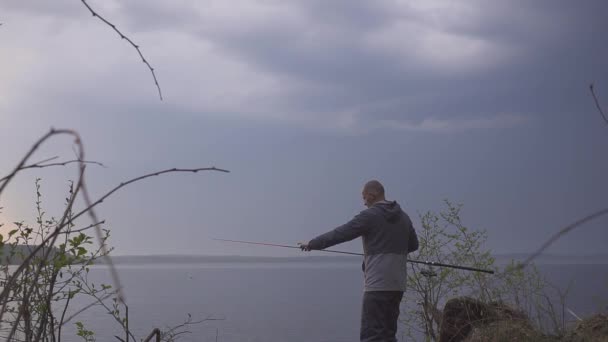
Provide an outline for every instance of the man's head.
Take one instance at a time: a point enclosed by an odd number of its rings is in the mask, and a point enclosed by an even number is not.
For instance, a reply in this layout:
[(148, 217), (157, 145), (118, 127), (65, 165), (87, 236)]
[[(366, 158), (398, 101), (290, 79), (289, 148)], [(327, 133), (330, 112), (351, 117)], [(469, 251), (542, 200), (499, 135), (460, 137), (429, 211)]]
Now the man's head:
[(362, 193), (363, 200), (366, 207), (370, 207), (377, 202), (385, 200), (385, 191), (383, 185), (379, 181), (375, 180), (370, 180), (372, 181), (367, 182), (364, 187)]

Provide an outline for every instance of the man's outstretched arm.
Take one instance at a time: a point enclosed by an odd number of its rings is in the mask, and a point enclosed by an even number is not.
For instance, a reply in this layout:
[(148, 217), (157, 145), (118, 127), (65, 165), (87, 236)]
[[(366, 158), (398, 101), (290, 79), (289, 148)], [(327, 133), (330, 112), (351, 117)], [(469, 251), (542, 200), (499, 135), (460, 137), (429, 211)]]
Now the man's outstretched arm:
[(365, 234), (369, 228), (369, 222), (368, 214), (363, 211), (352, 219), (347, 223), (338, 227), (333, 230), (318, 236), (307, 243), (299, 243), (301, 249), (307, 251), (324, 249), (345, 242), (352, 240)]

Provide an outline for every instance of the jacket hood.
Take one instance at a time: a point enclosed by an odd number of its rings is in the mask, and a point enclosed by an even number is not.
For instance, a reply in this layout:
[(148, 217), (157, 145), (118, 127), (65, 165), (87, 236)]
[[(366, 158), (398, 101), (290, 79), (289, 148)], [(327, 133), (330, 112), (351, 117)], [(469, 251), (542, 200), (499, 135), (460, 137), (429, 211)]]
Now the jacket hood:
[(374, 204), (372, 207), (373, 208), (380, 211), (384, 217), (389, 223), (393, 223), (399, 220), (402, 212), (400, 205), (395, 201), (382, 201)]

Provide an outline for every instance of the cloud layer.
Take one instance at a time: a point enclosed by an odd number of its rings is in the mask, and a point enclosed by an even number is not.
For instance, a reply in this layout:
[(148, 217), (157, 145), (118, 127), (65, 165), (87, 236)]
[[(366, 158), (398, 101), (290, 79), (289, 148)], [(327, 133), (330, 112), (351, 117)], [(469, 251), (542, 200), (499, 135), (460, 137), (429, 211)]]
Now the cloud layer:
[[(411, 214), (436, 208), (443, 198), (464, 202), (472, 227), (490, 229), (491, 247), (501, 251), (528, 251), (564, 223), (585, 215), (605, 202), (608, 161), (605, 157), (606, 132), (589, 96), (588, 83), (595, 81), (602, 103), (606, 93), (608, 49), (604, 35), (608, 30), (607, 1), (551, 1), (320, 0), (148, 1), (88, 0), (89, 4), (137, 43), (156, 71), (166, 100), (159, 101), (151, 76), (134, 49), (76, 0), (57, 0), (52, 2), (0, 1), (0, 147), (5, 160), (16, 161), (31, 142), (51, 126), (76, 128), (83, 135), (89, 156), (110, 166), (106, 169), (90, 168), (93, 192), (98, 193), (130, 177), (167, 167), (222, 166), (234, 171), (227, 177), (180, 178), (131, 189), (102, 207), (100, 215), (119, 226), (115, 234), (120, 253), (227, 253), (223, 248), (202, 241), (211, 236), (233, 238), (275, 237), (284, 241), (299, 241), (337, 225), (361, 208), (360, 185), (370, 178), (379, 178)], [(3, 217), (20, 218), (32, 213), (26, 194), (38, 172), (31, 171), (2, 198)], [(557, 248), (605, 248), (606, 230), (597, 225), (594, 235), (579, 234)], [(63, 199), (65, 179), (74, 174), (58, 169), (44, 173), (46, 189)], [(68, 160), (73, 155), (62, 140), (39, 151), (40, 160), (59, 154)], [(174, 235), (190, 237), (186, 239), (166, 239)]]
[[(402, 122), (400, 126), (412, 128), (412, 122), (424, 122), (420, 127), (443, 127), (442, 131), (493, 127), (489, 122), (503, 122), (504, 111), (517, 118), (510, 123), (524, 123), (523, 117), (534, 111), (519, 104), (509, 104), (509, 100), (525, 85), (527, 66), (546, 56), (541, 50), (557, 49), (560, 37), (573, 33), (553, 22), (563, 16), (525, 2), (510, 6), (487, 2), (399, 1), (288, 1), (243, 2), (203, 1), (90, 2), (92, 6), (138, 43), (155, 68), (166, 95), (166, 105), (182, 112), (260, 120), (277, 120), (316, 127), (367, 131), (375, 127), (385, 127), (387, 122)], [(156, 100), (150, 74), (138, 62), (136, 52), (107, 27), (90, 16), (80, 4), (65, 0), (55, 6), (9, 3), (1, 5), (5, 18), (3, 49), (10, 52), (2, 60), (2, 74), (10, 76), (29, 74), (1, 89), (18, 102), (27, 94), (37, 93), (41, 101), (50, 102), (67, 94), (103, 105), (96, 97), (101, 91), (125, 106), (136, 106)], [(559, 68), (547, 59), (549, 69)], [(582, 20), (574, 15), (567, 20)], [(491, 94), (492, 101), (481, 99)]]

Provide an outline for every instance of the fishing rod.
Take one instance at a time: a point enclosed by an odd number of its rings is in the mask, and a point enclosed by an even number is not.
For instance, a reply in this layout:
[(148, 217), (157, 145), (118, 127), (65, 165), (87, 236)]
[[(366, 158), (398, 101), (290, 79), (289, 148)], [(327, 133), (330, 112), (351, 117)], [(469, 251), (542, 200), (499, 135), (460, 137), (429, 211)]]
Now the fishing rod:
[[(296, 249), (300, 249), (302, 248), (298, 246), (286, 245), (279, 244), (265, 243), (259, 242), (243, 241), (239, 240), (219, 239), (213, 238), (212, 240), (237, 243), (248, 244), (259, 245), (268, 246), (279, 247)], [(335, 253), (351, 255), (361, 256), (364, 254), (358, 253), (341, 251), (331, 250), (318, 250), (324, 252)]]
[[(444, 267), (452, 268), (485, 273), (494, 274), (494, 270), (488, 270), (465, 266), (453, 265), (430, 261), (423, 261), (417, 260), (407, 259), (407, 261), (412, 263), (423, 264), (431, 266)], [(213, 238), (212, 240), (219, 241), (236, 243), (257, 245), (277, 247), (296, 249), (302, 249), (298, 246), (288, 245), (268, 243), (226, 239)], [(364, 256), (364, 254), (360, 253), (349, 252), (333, 250), (324, 249), (322, 250), (315, 250), (322, 252), (343, 254), (359, 256)]]

